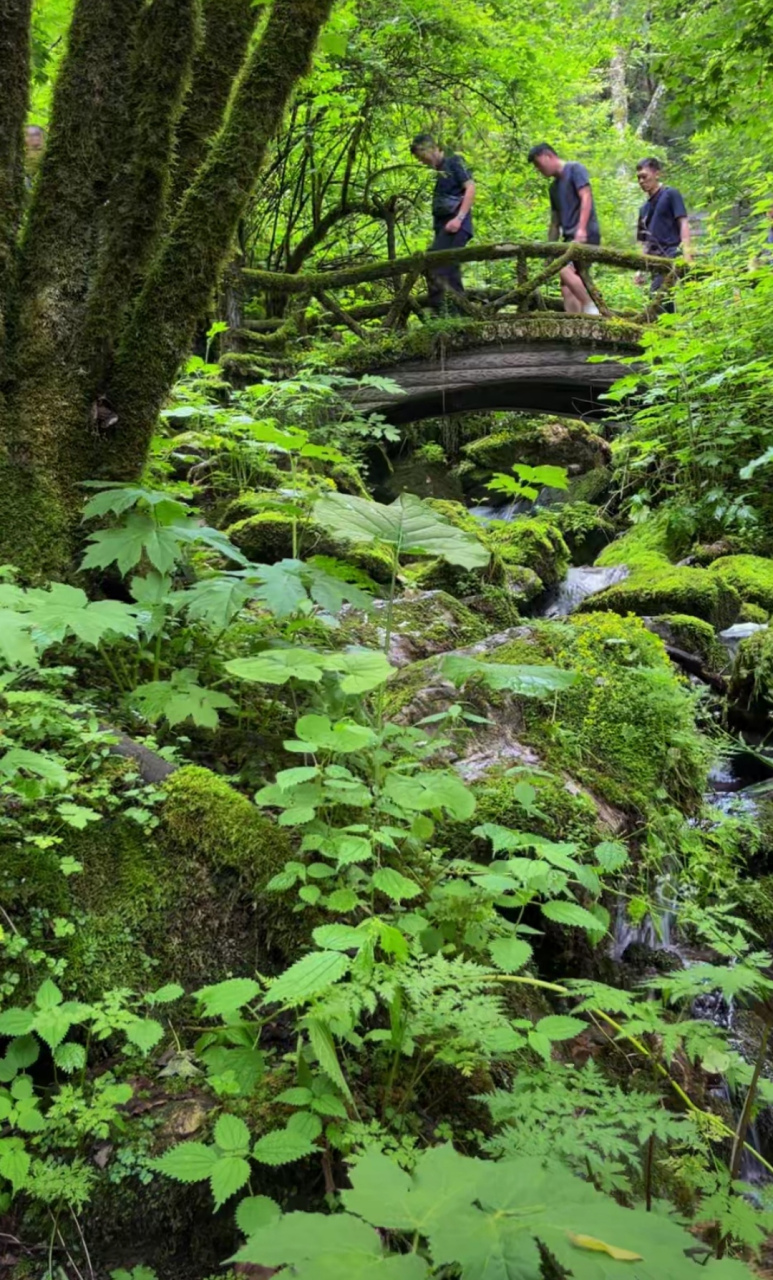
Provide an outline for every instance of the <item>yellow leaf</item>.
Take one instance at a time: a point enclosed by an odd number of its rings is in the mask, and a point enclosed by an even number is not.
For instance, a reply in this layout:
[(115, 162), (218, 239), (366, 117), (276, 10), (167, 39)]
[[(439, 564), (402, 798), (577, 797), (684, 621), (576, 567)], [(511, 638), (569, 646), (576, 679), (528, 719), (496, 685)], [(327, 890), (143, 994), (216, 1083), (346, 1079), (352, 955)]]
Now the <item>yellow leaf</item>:
[(575, 1235), (569, 1234), (569, 1238), (574, 1245), (584, 1249), (606, 1253), (614, 1259), (621, 1261), (634, 1261), (643, 1260), (640, 1254), (616, 1247), (596, 1238), (585, 1235)]

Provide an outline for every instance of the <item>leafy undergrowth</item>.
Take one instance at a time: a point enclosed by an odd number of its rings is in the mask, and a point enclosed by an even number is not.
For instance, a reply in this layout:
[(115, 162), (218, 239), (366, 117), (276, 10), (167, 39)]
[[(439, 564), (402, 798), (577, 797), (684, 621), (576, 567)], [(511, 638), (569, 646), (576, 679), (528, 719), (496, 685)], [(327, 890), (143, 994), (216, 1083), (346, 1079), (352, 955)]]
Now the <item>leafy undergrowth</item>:
[[(0, 993), (0, 1206), (16, 1240), (32, 1239), (77, 1275), (89, 1255), (116, 1280), (209, 1274), (227, 1258), (314, 1280), (337, 1276), (602, 1277), (629, 1274), (645, 1280), (744, 1275), (772, 1225), (763, 1197), (752, 1205), (740, 1177), (743, 1155), (765, 1164), (747, 1141), (754, 1112), (773, 1092), (766, 1075), (771, 958), (732, 905), (748, 829), (686, 817), (654, 768), (639, 780), (652, 829), (602, 830), (595, 818), (564, 832), (565, 758), (528, 759), (496, 775), (520, 821), (480, 821), (476, 790), (448, 760), (470, 754), (490, 725), (468, 702), (468, 683), (527, 705), (551, 725), (550, 742), (580, 741), (560, 723), (560, 707), (593, 705), (596, 726), (629, 713), (604, 680), (641, 675), (643, 645), (663, 656), (653, 636), (624, 652), (606, 622), (582, 624), (542, 662), (502, 661), (455, 655), (442, 664), (449, 705), (407, 727), (386, 718), (393, 608), (406, 569), (428, 557), (470, 574), (488, 571), (485, 541), (411, 494), (383, 507), (353, 490), (345, 439), (323, 445), (294, 419), (294, 397), (258, 387), (238, 423), (240, 448), (225, 449), (229, 415), (194, 399), (188, 418), (219, 437), (210, 447), (232, 470), (199, 496), (213, 524), (201, 520), (185, 484), (103, 488), (86, 505), (85, 520), (105, 522), (89, 538), (83, 567), (101, 576), (92, 597), (73, 584), (25, 585), (8, 569), (0, 586), (2, 915)], [(607, 959), (616, 918), (641, 921), (666, 891), (701, 961), (633, 981)], [(245, 467), (259, 507), (283, 518), (292, 554), (254, 563), (216, 525), (217, 508), (238, 499)], [(695, 1001), (710, 994), (757, 1009), (758, 1041), (745, 1058), (720, 1026), (693, 1016)], [(681, 735), (670, 744), (672, 771), (705, 757), (680, 692)], [(185, 1241), (209, 1204), (218, 1234), (192, 1258)], [(348, 545), (364, 549), (389, 570), (380, 585), (345, 558)], [(737, 1115), (716, 1105), (708, 1084), (721, 1074), (739, 1103)], [(323, 528), (344, 556), (314, 556), (311, 528)], [(367, 620), (372, 646), (347, 643), (352, 612)], [(147, 1220), (148, 1254), (138, 1258), (131, 1213)], [(517, 486), (557, 481), (553, 471), (520, 476)], [(547, 946), (554, 952), (550, 981), (538, 967)], [(658, 688), (679, 688), (664, 662)], [(582, 739), (583, 759), (594, 758), (590, 730)]]

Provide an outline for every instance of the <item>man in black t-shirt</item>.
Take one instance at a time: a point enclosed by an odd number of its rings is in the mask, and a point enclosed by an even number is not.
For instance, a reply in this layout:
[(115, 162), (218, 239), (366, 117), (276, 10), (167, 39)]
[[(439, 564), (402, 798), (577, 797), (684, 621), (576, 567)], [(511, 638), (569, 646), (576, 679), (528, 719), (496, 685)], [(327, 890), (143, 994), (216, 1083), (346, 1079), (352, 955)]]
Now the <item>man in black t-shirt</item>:
[[(661, 163), (656, 157), (650, 157), (637, 164), (637, 180), (641, 189), (647, 197), (639, 212), (637, 231), (637, 239), (642, 245), (644, 253), (676, 259), (682, 253), (687, 262), (692, 262), (691, 234), (684, 201), (680, 191), (661, 184)], [(662, 272), (652, 276), (651, 293), (656, 294), (663, 285), (665, 277)], [(665, 301), (664, 310), (673, 312), (673, 303)]]
[[(437, 174), (433, 196), (432, 208), (434, 235), (430, 251), (463, 247), (474, 234), (471, 211), (475, 196), (475, 184), (462, 158), (441, 148), (429, 134), (420, 134), (411, 143), (411, 152), (418, 161), (435, 170)], [(451, 293), (464, 294), (460, 265), (454, 264), (444, 267), (436, 267), (429, 274), (429, 305), (437, 312), (453, 309)]]
[[(531, 148), (528, 158), (543, 175), (553, 179), (550, 189), (551, 220), (548, 235), (548, 240), (557, 240), (560, 234), (566, 242), (599, 244), (601, 237), (588, 171), (582, 163), (561, 160), (550, 145), (542, 143)], [(571, 264), (560, 271), (560, 278), (566, 313), (599, 315), (598, 309), (588, 293), (575, 265)]]

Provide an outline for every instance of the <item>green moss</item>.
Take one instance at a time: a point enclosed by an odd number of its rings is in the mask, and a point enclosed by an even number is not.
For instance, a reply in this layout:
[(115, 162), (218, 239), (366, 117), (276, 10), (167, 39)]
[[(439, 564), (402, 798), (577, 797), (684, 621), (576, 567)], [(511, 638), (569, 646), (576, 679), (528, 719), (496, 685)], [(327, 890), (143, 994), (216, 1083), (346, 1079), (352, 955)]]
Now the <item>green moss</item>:
[[(547, 660), (577, 672), (577, 682), (557, 697), (554, 714), (547, 718), (540, 703), (525, 701), (523, 707), (527, 741), (532, 741), (548, 762), (587, 782), (589, 788), (624, 810), (653, 811), (665, 798), (688, 807), (698, 802), (704, 788), (708, 759), (704, 744), (694, 726), (693, 698), (674, 672), (660, 640), (648, 632), (639, 619), (600, 614), (573, 617), (567, 625), (542, 623), (538, 628), (538, 652)], [(491, 661), (524, 661), (505, 646), (491, 654)]]
[[(291, 517), (272, 512), (263, 512), (238, 521), (226, 530), (227, 537), (254, 563), (272, 564), (293, 556), (293, 522)], [(391, 582), (392, 570), (391, 554), (374, 543), (353, 544), (332, 538), (323, 527), (311, 521), (299, 522), (298, 536), (300, 557), (306, 560), (315, 555), (333, 556), (364, 570), (375, 582), (386, 583)]]
[(595, 563), (607, 566), (625, 564), (631, 571), (627, 579), (586, 600), (581, 607), (582, 612), (609, 610), (622, 614), (633, 613), (642, 616), (656, 616), (666, 614), (688, 614), (704, 620), (721, 629), (732, 624), (738, 616), (740, 597), (735, 587), (713, 571), (672, 564), (669, 558), (684, 549), (665, 517), (656, 517), (634, 527), (604, 550)]
[(728, 695), (731, 701), (741, 706), (746, 710), (767, 720), (773, 705), (773, 630), (760, 630), (740, 643), (732, 668), (728, 689)]
[[(46, 945), (68, 962), (63, 982), (87, 1000), (114, 986), (144, 989), (174, 979), (191, 988), (236, 973), (250, 973), (296, 953), (303, 935), (302, 918), (280, 899), (263, 893), (264, 886), (292, 854), (287, 835), (224, 780), (205, 769), (190, 766), (177, 771), (166, 782), (167, 798), (158, 828), (150, 835), (129, 819), (106, 819), (80, 832), (71, 832), (58, 850), (33, 853), (25, 846), (4, 848), (0, 884), (3, 901), (24, 931), (47, 939), (50, 920), (57, 916), (71, 917), (76, 925), (74, 936)], [(73, 855), (82, 865), (81, 873), (65, 878), (57, 868), (61, 854)]]
[(615, 531), (613, 523), (602, 515), (598, 509), (588, 502), (572, 501), (559, 506), (551, 513), (556, 525), (563, 537), (571, 556), (573, 564), (580, 566), (592, 563), (605, 547), (613, 540)]
[(464, 455), (481, 472), (509, 472), (514, 464), (540, 465), (545, 463), (565, 467), (576, 465), (586, 471), (607, 464), (610, 454), (609, 444), (583, 421), (512, 415), (504, 426), (494, 432), (470, 443), (463, 448)]
[(470, 513), (469, 509), (462, 503), (446, 499), (428, 499), (428, 505), (455, 526), (479, 538), (483, 537), (485, 529), (480, 520)]
[[(544, 770), (531, 774), (525, 769), (514, 776), (492, 773), (475, 785), (476, 811), (471, 821), (444, 824), (438, 829), (437, 840), (455, 857), (483, 856), (490, 847), (488, 842), (472, 835), (474, 828), (484, 823), (492, 823), (513, 829), (527, 830), (555, 841), (575, 841), (584, 846), (601, 837), (597, 809), (590, 797), (556, 775), (545, 776)], [(517, 790), (524, 781), (530, 783), (537, 793), (534, 803), (540, 814), (525, 811)]]
[[(413, 597), (401, 597), (394, 602), (392, 613), (392, 635), (404, 642), (415, 658), (422, 657), (475, 643), (484, 638), (489, 629), (483, 619), (451, 595), (440, 591)], [(386, 605), (366, 618), (355, 614), (344, 617), (337, 635), (343, 643), (357, 643), (379, 648), (383, 645), (386, 619)]]
[(773, 612), (773, 560), (753, 555), (732, 555), (722, 557), (714, 561), (709, 568), (709, 573), (716, 576), (724, 583), (734, 588), (744, 603), (756, 605), (770, 613)]
[(749, 603), (742, 603), (738, 619), (739, 622), (750, 622), (765, 625), (769, 620), (770, 615), (765, 609), (758, 605)]
[(569, 551), (559, 528), (551, 515), (539, 515), (519, 517), (511, 521), (492, 520), (485, 529), (484, 540), (488, 546), (502, 558), (505, 564), (524, 566), (534, 571), (546, 587), (556, 586), (564, 578), (570, 561)]
[[(703, 740), (694, 725), (694, 697), (674, 671), (660, 639), (648, 632), (641, 620), (605, 613), (573, 616), (569, 621), (533, 623), (483, 657), (491, 663), (542, 665), (551, 663), (576, 672), (576, 682), (549, 702), (493, 692), (481, 683), (471, 682), (463, 694), (477, 712), (502, 725), (521, 742), (532, 747), (553, 771), (576, 779), (592, 793), (627, 813), (653, 815), (670, 803), (691, 811), (699, 804), (705, 785), (709, 757)], [(437, 687), (437, 664), (429, 660), (406, 669), (389, 685), (389, 715), (412, 716), (411, 706), (424, 689)], [(426, 714), (426, 699), (416, 705)]]
[(592, 504), (600, 502), (607, 496), (611, 487), (613, 477), (611, 469), (605, 466), (600, 466), (589, 471), (584, 475), (570, 479), (568, 494), (568, 502), (573, 503), (586, 502)]
[(718, 640), (711, 624), (688, 614), (672, 614), (654, 620), (667, 625), (677, 647), (689, 653), (699, 655), (703, 660), (705, 667), (712, 671), (721, 671), (727, 664), (727, 652)]

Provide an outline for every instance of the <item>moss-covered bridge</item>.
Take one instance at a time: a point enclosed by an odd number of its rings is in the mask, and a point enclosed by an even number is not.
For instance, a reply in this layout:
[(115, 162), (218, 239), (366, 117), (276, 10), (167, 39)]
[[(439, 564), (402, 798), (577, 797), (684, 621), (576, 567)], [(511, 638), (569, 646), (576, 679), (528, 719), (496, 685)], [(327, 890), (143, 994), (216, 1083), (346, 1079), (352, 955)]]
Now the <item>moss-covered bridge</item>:
[[(633, 271), (663, 276), (665, 289), (679, 269), (669, 260), (585, 245), (530, 242), (474, 246), (327, 271), (289, 275), (250, 270), (246, 275), (266, 314), (235, 333), (237, 350), (225, 358), (231, 371), (246, 370), (269, 351), (292, 363), (302, 360), (309, 342), (324, 336), (330, 344), (331, 364), (347, 373), (379, 375), (398, 385), (396, 392), (370, 386), (361, 392), (359, 403), (399, 424), (441, 414), (506, 408), (581, 417), (596, 416), (602, 409), (602, 397), (640, 349), (641, 330), (658, 308), (657, 294), (642, 310), (642, 296), (630, 281)], [(426, 318), (426, 278), (434, 269), (452, 263), (475, 264), (477, 278), (464, 297), (453, 294), (454, 319)], [(561, 269), (574, 261), (599, 311), (597, 317), (566, 315), (555, 289)]]

